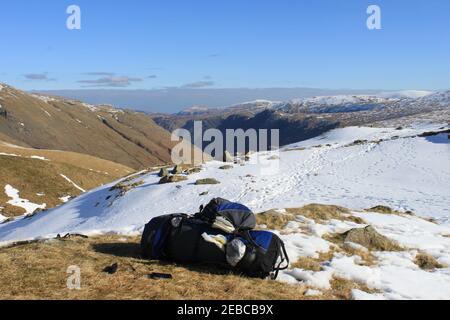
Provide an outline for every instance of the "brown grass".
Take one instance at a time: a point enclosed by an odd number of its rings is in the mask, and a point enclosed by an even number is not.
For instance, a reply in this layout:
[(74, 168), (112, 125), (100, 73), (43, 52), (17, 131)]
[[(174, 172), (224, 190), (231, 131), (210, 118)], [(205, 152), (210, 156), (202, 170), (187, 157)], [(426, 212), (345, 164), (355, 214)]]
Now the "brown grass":
[(382, 205), (378, 205), (369, 209), (367, 209), (364, 211), (380, 213), (385, 214), (392, 214), (396, 213), (393, 209), (387, 206)]
[[(3, 110), (7, 111), (8, 117), (0, 117), (0, 132), (11, 140), (20, 141), (20, 144), (41, 149), (51, 149), (71, 151), (92, 155), (96, 157), (113, 161), (135, 169), (140, 169), (148, 166), (170, 162), (170, 149), (176, 144), (170, 140), (170, 133), (155, 124), (153, 120), (146, 114), (132, 111), (117, 112), (109, 107), (103, 106), (93, 112), (79, 102), (66, 99), (58, 99), (47, 103), (27, 93), (12, 88), (1, 92)], [(19, 125), (21, 121), (25, 126)]]
[(395, 210), (387, 206), (381, 205), (377, 205), (377, 206), (367, 209), (366, 209), (363, 211), (370, 212), (374, 212), (378, 213), (385, 214), (405, 215), (413, 215), (413, 212), (409, 211), (402, 212), (400, 211)]
[(39, 156), (51, 160), (52, 162), (63, 163), (71, 165), (88, 170), (91, 169), (96, 172), (104, 174), (106, 173), (115, 177), (121, 177), (131, 173), (131, 172), (135, 171), (129, 167), (117, 163), (92, 156), (80, 153), (65, 151), (38, 149), (20, 147), (6, 144), (0, 141), (0, 152), (8, 154), (15, 154), (24, 157)]
[(195, 185), (213, 185), (220, 184), (220, 181), (219, 181), (214, 178), (206, 178), (204, 179), (200, 179), (195, 182)]
[[(61, 174), (66, 176), (83, 189), (88, 190), (110, 182), (124, 175), (127, 171), (122, 169), (118, 171), (110, 170), (110, 174), (87, 169), (72, 164), (54, 161), (46, 161), (21, 157), (5, 156), (0, 156), (0, 206), (4, 208), (1, 213), (5, 216), (16, 216), (25, 213), (25, 209), (7, 204), (10, 199), (6, 194), (4, 190), (5, 185), (9, 184), (19, 191), (19, 195), (22, 199), (26, 199), (34, 203), (40, 204), (45, 203), (47, 208), (51, 208), (63, 204), (59, 198), (66, 196), (77, 196), (82, 192), (74, 186), (74, 185), (63, 178)], [(105, 170), (113, 169), (114, 165), (107, 167), (105, 162)], [(120, 164), (115, 168), (124, 168)], [(84, 162), (84, 166), (89, 165)]]
[(349, 256), (353, 256), (357, 255), (357, 256), (361, 257), (362, 261), (358, 264), (366, 266), (371, 266), (375, 265), (376, 261), (376, 259), (373, 254), (370, 250), (365, 250), (353, 248), (349, 246), (345, 245), (344, 245), (342, 249)]
[[(301, 285), (289, 285), (274, 281), (249, 278), (233, 274), (228, 271), (200, 265), (184, 266), (159, 262), (142, 260), (139, 256), (138, 238), (124, 238), (117, 236), (84, 239), (77, 237), (65, 240), (54, 240), (0, 249), (0, 264), (2, 268), (0, 275), (0, 299), (176, 299), (180, 300), (201, 299), (262, 299), (267, 300), (290, 299), (305, 299), (304, 294), (307, 288)], [(69, 290), (66, 286), (67, 277), (66, 270), (71, 264), (81, 267), (81, 290)], [(151, 272), (168, 273), (173, 275), (173, 280), (153, 280), (146, 278)], [(111, 275), (101, 271), (114, 263), (118, 263), (118, 271)]]
[(335, 253), (339, 252), (347, 255), (348, 256), (353, 256), (357, 255), (363, 260), (358, 264), (366, 266), (371, 266), (375, 265), (376, 259), (373, 255), (371, 251), (367, 250), (363, 250), (352, 248), (345, 245), (335, 247), (327, 252), (320, 252), (318, 258), (304, 257), (299, 258), (297, 261), (291, 264), (291, 268), (298, 268), (306, 270), (317, 271), (322, 271), (324, 263), (330, 262), (333, 258)]
[(313, 220), (318, 223), (324, 223), (328, 220), (333, 219), (344, 221), (349, 221), (361, 224), (365, 224), (364, 220), (358, 217), (352, 216), (350, 210), (339, 206), (315, 204), (311, 204), (300, 208), (288, 208), (285, 213), (281, 213), (274, 210), (271, 210), (257, 214), (257, 225), (266, 225), (268, 229), (275, 230), (282, 230), (288, 222), (296, 219), (296, 216), (302, 216)]
[(112, 187), (111, 187), (109, 191), (119, 190), (119, 196), (123, 196), (124, 195), (131, 190), (140, 186), (144, 184), (144, 181), (142, 180), (130, 183), (127, 183), (126, 178), (125, 180), (118, 183)]
[(334, 277), (330, 283), (332, 288), (324, 293), (324, 298), (329, 297), (333, 297), (336, 299), (344, 300), (348, 300), (352, 298), (352, 290), (357, 289), (369, 293), (377, 293), (378, 291), (370, 288), (363, 284), (341, 278)]
[(160, 179), (159, 184), (175, 183), (187, 180), (188, 179), (186, 176), (178, 175), (168, 175), (170, 176), (165, 176)]
[(323, 269), (322, 264), (331, 260), (332, 260), (333, 256), (336, 251), (335, 250), (331, 250), (329, 251), (324, 253), (324, 252), (319, 253), (319, 258), (303, 257), (300, 258), (295, 262), (291, 264), (291, 268), (297, 268), (305, 270), (318, 271), (322, 271)]
[(432, 256), (424, 252), (419, 252), (416, 256), (414, 263), (418, 265), (421, 269), (428, 270), (432, 270), (438, 268), (444, 268), (445, 266), (440, 263)]
[[(375, 291), (355, 282), (335, 277), (331, 282), (331, 289), (318, 296), (305, 296), (308, 287), (300, 284), (296, 285), (285, 284), (277, 281), (250, 278), (234, 274), (226, 270), (204, 265), (181, 265), (162, 262), (144, 260), (140, 258), (139, 239), (112, 235), (85, 239), (77, 235), (67, 238), (27, 243), (7, 248), (0, 248), (0, 264), (2, 268), (0, 275), (0, 299), (63, 299), (86, 300), (125, 299), (135, 300), (150, 299), (159, 300), (164, 299), (187, 300), (209, 299), (242, 300), (262, 300), (351, 299), (351, 290), (356, 289), (371, 293)], [(66, 285), (68, 277), (67, 268), (74, 265), (79, 266), (81, 270), (81, 290), (69, 290)], [(174, 277), (169, 280), (154, 280), (147, 278), (152, 272), (169, 273)], [(319, 270), (314, 263), (331, 259), (333, 251), (322, 254), (310, 267), (309, 270)], [(112, 265), (118, 263), (117, 273), (110, 274), (103, 272), (104, 268)]]
[(284, 152), (298, 151), (302, 151), (306, 150), (306, 148), (300, 147), (298, 148), (289, 148), (281, 150)]
[(295, 220), (295, 215), (291, 214), (281, 213), (277, 212), (274, 210), (268, 210), (270, 211), (263, 212), (256, 215), (257, 223), (259, 225), (266, 225), (268, 230), (282, 230), (286, 225), (289, 221), (291, 221)]
[[(351, 242), (356, 243), (370, 250), (375, 251), (403, 251), (404, 249), (397, 242), (390, 239), (376, 232), (371, 226), (364, 228), (358, 228), (352, 229), (344, 233), (340, 234), (337, 233), (333, 234), (327, 234), (323, 236), (324, 239), (333, 243), (337, 245), (345, 251), (350, 249), (345, 249), (346, 247), (349, 248), (344, 242)], [(367, 229), (370, 232), (366, 232)]]
[(350, 210), (339, 206), (329, 205), (315, 204), (311, 204), (300, 208), (293, 208), (287, 209), (287, 213), (295, 215), (300, 215), (313, 220), (318, 223), (323, 223), (326, 221), (333, 219), (344, 221), (349, 221), (354, 222), (360, 224), (365, 224), (364, 220), (358, 217), (352, 216)]

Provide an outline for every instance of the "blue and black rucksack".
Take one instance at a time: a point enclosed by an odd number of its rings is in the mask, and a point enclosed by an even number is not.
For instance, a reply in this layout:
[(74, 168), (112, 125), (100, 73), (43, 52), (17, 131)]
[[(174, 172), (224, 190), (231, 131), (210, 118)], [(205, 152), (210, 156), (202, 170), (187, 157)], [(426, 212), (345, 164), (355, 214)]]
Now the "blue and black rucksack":
[(219, 198), (215, 198), (206, 207), (200, 207), (200, 211), (193, 216), (185, 214), (175, 214), (162, 216), (154, 218), (145, 226), (141, 241), (142, 253), (144, 257), (154, 260), (165, 260), (183, 263), (206, 263), (218, 265), (235, 270), (249, 276), (265, 278), (270, 275), (275, 279), (279, 271), (288, 268), (289, 260), (282, 240), (275, 234), (271, 232), (254, 230), (256, 223), (256, 218), (252, 211), (244, 205)]

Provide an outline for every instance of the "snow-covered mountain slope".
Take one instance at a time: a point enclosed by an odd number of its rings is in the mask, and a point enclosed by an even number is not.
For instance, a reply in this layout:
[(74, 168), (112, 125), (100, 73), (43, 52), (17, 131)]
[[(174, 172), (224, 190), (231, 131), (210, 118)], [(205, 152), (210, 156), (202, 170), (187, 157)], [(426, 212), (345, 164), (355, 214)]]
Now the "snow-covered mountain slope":
[(450, 107), (450, 92), (439, 92), (435, 93), (426, 91), (415, 91), (409, 90), (405, 91), (381, 93), (378, 95), (351, 95), (329, 96), (321, 96), (309, 98), (295, 99), (283, 105), (279, 105), (279, 109), (291, 113), (338, 113), (359, 112), (363, 111), (368, 112), (375, 111), (375, 113), (380, 111), (397, 117), (412, 112), (419, 113), (433, 110), (439, 108), (446, 108)]
[(429, 95), (424, 96), (416, 100), (420, 104), (428, 104), (432, 105), (436, 104), (439, 106), (446, 107), (450, 107), (450, 91), (446, 91), (442, 92), (439, 92)]
[(369, 110), (376, 107), (376, 106), (386, 104), (392, 102), (391, 98), (386, 98), (375, 96), (357, 95), (339, 95), (337, 96), (320, 96), (308, 98), (291, 100), (290, 104), (298, 108), (298, 111), (309, 112), (352, 112), (356, 111)]
[(402, 91), (387, 92), (383, 92), (378, 95), (378, 96), (386, 98), (399, 98), (397, 99), (404, 98), (411, 98), (415, 99), (416, 98), (420, 98), (433, 94), (433, 92), (431, 91), (417, 90), (400, 90)]
[[(352, 127), (334, 130), (319, 137), (283, 148), (279, 154), (280, 160), (271, 160), (273, 151), (252, 155), (253, 162), (258, 157), (260, 162), (256, 164), (235, 165), (232, 170), (220, 170), (221, 162), (207, 162), (201, 172), (188, 176), (188, 180), (175, 184), (158, 185), (159, 178), (156, 173), (145, 173), (134, 180), (142, 184), (117, 199), (117, 190), (110, 190), (113, 184), (95, 189), (58, 208), (41, 213), (31, 219), (21, 219), (0, 226), (0, 242), (50, 236), (66, 232), (137, 231), (152, 217), (163, 214), (178, 212), (194, 213), (201, 204), (214, 197), (222, 197), (244, 203), (257, 212), (274, 208), (294, 207), (310, 203), (336, 204), (355, 209), (362, 209), (382, 204), (401, 210), (410, 210), (419, 215), (445, 220), (449, 217), (450, 185), (450, 141), (445, 134), (425, 138), (416, 136), (422, 132), (439, 129), (439, 125), (400, 130)], [(198, 186), (193, 183), (200, 178), (217, 178), (222, 184), (211, 186)], [(209, 192), (207, 197), (199, 195), (205, 191)]]

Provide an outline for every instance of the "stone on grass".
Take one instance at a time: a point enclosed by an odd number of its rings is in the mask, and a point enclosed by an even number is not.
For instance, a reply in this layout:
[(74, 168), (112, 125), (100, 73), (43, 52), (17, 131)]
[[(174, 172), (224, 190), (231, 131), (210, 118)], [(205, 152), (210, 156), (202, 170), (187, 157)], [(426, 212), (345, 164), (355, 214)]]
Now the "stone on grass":
[(400, 251), (404, 249), (400, 246), (397, 242), (386, 237), (377, 232), (372, 226), (368, 226), (364, 228), (358, 228), (352, 229), (343, 234), (344, 238), (344, 242), (352, 242), (361, 245), (366, 248), (370, 250), (377, 251)]
[(162, 178), (159, 182), (159, 184), (161, 184), (174, 183), (183, 181), (187, 180), (187, 177), (180, 175), (172, 175), (163, 177)]
[(213, 178), (206, 178), (204, 179), (200, 179), (195, 182), (195, 185), (211, 185), (220, 184), (220, 181), (217, 180)]

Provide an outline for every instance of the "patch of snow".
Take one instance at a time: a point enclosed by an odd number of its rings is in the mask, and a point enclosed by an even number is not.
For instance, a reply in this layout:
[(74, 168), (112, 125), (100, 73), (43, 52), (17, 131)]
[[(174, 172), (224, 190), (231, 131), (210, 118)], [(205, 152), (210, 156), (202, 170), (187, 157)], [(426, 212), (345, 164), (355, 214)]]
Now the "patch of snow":
[(9, 218), (6, 217), (1, 214), (0, 215), (0, 224), (7, 220)]
[(7, 196), (11, 198), (11, 200), (7, 201), (7, 203), (13, 206), (20, 207), (26, 210), (26, 214), (30, 214), (32, 213), (37, 209), (45, 209), (46, 205), (45, 203), (40, 205), (33, 203), (28, 200), (24, 199), (21, 199), (19, 195), (19, 190), (16, 189), (10, 185), (6, 185), (5, 188), (5, 192)]
[(52, 97), (48, 96), (41, 95), (35, 94), (33, 94), (31, 95), (38, 99), (47, 103), (49, 102), (56, 101), (56, 99)]
[(353, 289), (352, 292), (352, 299), (355, 300), (386, 300), (386, 299), (382, 294), (376, 293), (374, 294), (365, 292), (357, 289)]
[(305, 296), (318, 296), (322, 295), (322, 292), (318, 290), (313, 289), (309, 289), (305, 292)]
[(34, 159), (46, 161), (50, 161), (50, 160), (44, 157), (40, 156), (30, 156), (31, 159)]
[(349, 257), (339, 254), (335, 254), (335, 256), (330, 263), (330, 264), (325, 267), (325, 269), (330, 271), (337, 277), (364, 284), (371, 288), (380, 282), (380, 277), (381, 275), (379, 270), (371, 267), (359, 265), (360, 260), (359, 256), (355, 256)]
[(369, 252), (369, 250), (363, 246), (359, 244), (353, 242), (347, 241), (344, 244), (344, 246), (348, 247), (355, 250), (359, 250), (364, 252)]
[(67, 195), (67, 196), (60, 197), (59, 200), (61, 200), (61, 202), (65, 203), (69, 201), (72, 197), (71, 195)]
[(326, 290), (331, 288), (330, 282), (333, 276), (333, 272), (329, 271), (319, 271), (317, 272), (308, 270), (304, 270), (296, 268), (291, 270), (284, 271), (283, 273), (285, 277), (280, 278), (280, 281), (284, 282), (293, 283), (290, 279), (286, 278), (286, 276), (290, 276), (292, 278), (296, 281), (301, 282), (312, 288), (321, 289)]
[(0, 155), (5, 156), (20, 157), (22, 156), (15, 154), (11, 154), (0, 152)]
[(85, 192), (87, 191), (85, 190), (76, 184), (70, 179), (66, 176), (62, 174), (59, 175), (64, 178), (64, 179), (70, 183), (77, 189), (84, 193)]
[(86, 103), (82, 103), (82, 105), (88, 109), (93, 112), (95, 112), (99, 110), (99, 108), (91, 104)]
[(286, 249), (291, 261), (294, 262), (301, 257), (305, 257), (318, 258), (320, 252), (327, 252), (330, 250), (330, 246), (328, 242), (319, 237), (315, 236), (309, 236), (304, 234), (298, 233), (293, 233), (295, 234), (279, 235), (285, 243)]
[(50, 113), (44, 109), (42, 107), (41, 109), (48, 117), (52, 117)]
[(450, 275), (437, 272), (429, 272), (419, 269), (415, 270), (397, 266), (383, 266), (379, 268), (381, 275), (380, 283), (377, 287), (385, 292), (384, 296), (389, 299), (444, 299), (449, 299), (450, 295)]

